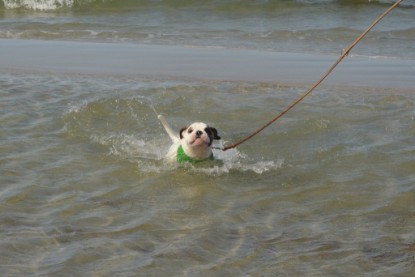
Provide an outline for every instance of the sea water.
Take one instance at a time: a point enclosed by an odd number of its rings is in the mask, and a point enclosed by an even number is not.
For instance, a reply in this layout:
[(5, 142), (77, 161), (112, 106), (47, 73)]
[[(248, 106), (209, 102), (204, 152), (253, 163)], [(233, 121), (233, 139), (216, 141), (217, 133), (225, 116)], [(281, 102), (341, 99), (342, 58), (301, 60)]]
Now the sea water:
[[(282, 1), (236, 1), (232, 0), (220, 1), (165, 0), (167, 1), (97, 0), (1, 0), (0, 5), (0, 38), (15, 38), (53, 40), (68, 40), (147, 43), (148, 44), (206, 46), (212, 47), (243, 48), (284, 52), (339, 53), (378, 16), (386, 10), (394, 1), (386, 0), (328, 0), (312, 1), (304, 0)], [(387, 17), (375, 28), (359, 46), (359, 54), (364, 55), (415, 58), (414, 44), (415, 28), (414, 16), (415, 0), (406, 0), (393, 12), (393, 16)]]
[[(294, 109), (249, 142), (229, 151), (213, 150), (217, 160), (197, 165), (168, 164), (163, 159), (170, 145), (169, 138), (158, 121), (154, 108), (178, 129), (196, 120), (202, 120), (217, 128), (223, 140), (214, 146), (221, 147), (245, 136), (267, 121), (302, 94), (308, 87), (308, 76), (298, 76), (298, 81), (261, 81), (260, 75), (240, 81), (223, 72), (223, 78), (152, 74), (133, 75), (111, 68), (103, 70), (95, 60), (106, 56), (83, 56), (85, 66), (77, 71), (52, 64), (50, 68), (32, 63), (1, 66), (0, 87), (0, 269), (3, 276), (412, 276), (415, 269), (415, 86), (391, 87), (387, 79), (397, 79), (399, 74), (384, 67), (385, 81), (378, 84), (331, 83), (321, 86)], [(243, 55), (241, 51), (284, 52), (316, 55), (337, 54), (392, 2), (386, 1), (193, 1), (4, 1), (0, 9), (0, 37), (12, 41), (18, 39), (51, 45), (79, 45), (79, 55), (86, 55), (81, 46), (108, 43), (123, 50), (125, 45), (157, 45), (176, 47), (220, 48)], [(408, 63), (405, 68), (411, 69), (414, 57), (415, 3), (405, 0), (351, 55)], [(74, 58), (61, 53), (63, 64), (71, 66)], [(12, 60), (6, 52), (2, 60)], [(180, 72), (180, 60), (174, 67)]]

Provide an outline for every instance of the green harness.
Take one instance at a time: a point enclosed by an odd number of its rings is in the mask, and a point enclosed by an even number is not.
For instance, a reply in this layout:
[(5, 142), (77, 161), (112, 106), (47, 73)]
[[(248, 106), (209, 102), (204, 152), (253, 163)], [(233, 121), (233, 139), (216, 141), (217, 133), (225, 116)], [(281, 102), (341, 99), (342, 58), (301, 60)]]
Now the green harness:
[(196, 160), (192, 158), (185, 154), (185, 153), (181, 145), (180, 145), (177, 151), (177, 155), (176, 155), (178, 164), (179, 163), (183, 163), (187, 162), (192, 163), (196, 163), (208, 160), (214, 160), (213, 152), (210, 156), (211, 157), (201, 160)]

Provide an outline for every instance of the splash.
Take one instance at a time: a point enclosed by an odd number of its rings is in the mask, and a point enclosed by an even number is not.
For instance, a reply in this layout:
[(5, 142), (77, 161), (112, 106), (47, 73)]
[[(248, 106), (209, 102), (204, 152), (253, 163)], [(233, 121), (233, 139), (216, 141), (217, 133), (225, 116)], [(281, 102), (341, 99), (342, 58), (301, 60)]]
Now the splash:
[(261, 175), (266, 173), (275, 171), (283, 167), (284, 162), (283, 158), (276, 161), (259, 161), (241, 160), (238, 162), (232, 162), (226, 159), (220, 161), (221, 165), (215, 165), (211, 167), (197, 167), (190, 164), (186, 166), (192, 171), (205, 174), (209, 176), (219, 176), (226, 175), (232, 172), (246, 172)]
[(168, 149), (163, 138), (157, 138), (152, 141), (147, 141), (141, 138), (132, 135), (112, 133), (107, 135), (92, 135), (90, 138), (91, 142), (99, 144), (108, 147), (108, 155), (116, 157), (122, 160), (126, 160), (137, 164), (138, 171), (145, 173), (158, 173), (180, 169), (180, 168), (190, 172), (205, 174), (209, 176), (221, 176), (226, 175), (232, 172), (249, 172), (260, 175), (269, 172), (275, 171), (283, 167), (284, 160), (280, 159), (276, 161), (262, 161), (252, 160), (242, 153), (235, 149), (226, 152), (222, 152), (218, 150), (213, 151), (217, 160), (195, 165), (191, 164), (178, 164), (170, 162), (164, 159)]
[(109, 147), (109, 155), (120, 157), (121, 159), (132, 160), (139, 160), (137, 159), (159, 161), (163, 159), (164, 155), (161, 149), (160, 142), (156, 141), (151, 143), (144, 140), (133, 135), (125, 134), (114, 134), (102, 135), (91, 135), (90, 139), (92, 142), (100, 144)]
[(161, 126), (157, 127), (158, 121), (151, 98), (133, 96), (133, 99), (110, 99), (83, 101), (69, 106), (63, 116), (67, 138), (84, 138), (85, 142), (102, 146), (106, 149), (104, 154), (122, 161), (127, 161), (137, 165), (137, 171), (143, 173), (153, 173), (168, 172), (179, 169), (194, 173), (204, 174), (210, 176), (221, 176), (236, 172), (246, 172), (260, 175), (269, 172), (274, 172), (283, 167), (284, 160), (260, 160), (250, 157), (235, 148), (225, 152), (220, 150), (226, 142), (221, 141), (214, 145), (214, 151), (215, 160), (195, 165), (190, 164), (180, 165), (169, 162), (165, 158), (171, 143)]

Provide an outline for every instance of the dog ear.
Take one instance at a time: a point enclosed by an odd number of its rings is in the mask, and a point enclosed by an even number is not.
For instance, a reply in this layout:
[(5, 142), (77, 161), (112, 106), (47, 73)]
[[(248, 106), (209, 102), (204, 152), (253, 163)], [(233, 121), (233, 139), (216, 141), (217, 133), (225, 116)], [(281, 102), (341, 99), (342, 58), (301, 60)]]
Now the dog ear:
[(182, 136), (183, 131), (184, 131), (189, 127), (186, 126), (182, 128), (181, 128), (179, 132), (180, 136), (180, 139), (183, 139), (183, 134)]
[(211, 127), (207, 127), (205, 130), (206, 132), (210, 134), (212, 138), (216, 140), (220, 140), (221, 138), (218, 134), (218, 132), (216, 128)]

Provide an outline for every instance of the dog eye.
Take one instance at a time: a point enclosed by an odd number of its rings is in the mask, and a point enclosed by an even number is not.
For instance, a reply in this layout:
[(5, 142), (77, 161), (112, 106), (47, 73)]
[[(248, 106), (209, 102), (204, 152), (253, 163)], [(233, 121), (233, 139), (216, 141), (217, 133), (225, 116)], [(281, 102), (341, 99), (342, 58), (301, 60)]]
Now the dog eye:
[(193, 132), (193, 129), (191, 128), (189, 128), (188, 131), (189, 134)]

